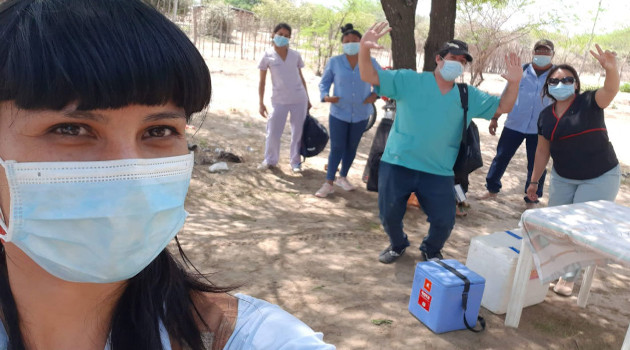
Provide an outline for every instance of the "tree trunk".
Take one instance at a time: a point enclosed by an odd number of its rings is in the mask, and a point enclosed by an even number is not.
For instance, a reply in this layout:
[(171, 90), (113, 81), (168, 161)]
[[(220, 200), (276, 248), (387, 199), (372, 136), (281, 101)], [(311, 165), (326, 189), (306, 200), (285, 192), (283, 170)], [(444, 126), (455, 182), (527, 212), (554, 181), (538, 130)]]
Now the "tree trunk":
[(177, 18), (178, 6), (178, 0), (174, 0), (173, 3), (173, 15), (172, 13), (173, 18), (172, 21), (175, 22), (176, 22)]
[(431, 0), (430, 25), (428, 36), (424, 46), (424, 62), (423, 71), (432, 71), (436, 68), (435, 54), (444, 43), (454, 38), (454, 33), (456, 14), (456, 0)]
[(396, 69), (406, 68), (416, 70), (416, 50), (414, 34), (415, 22), (415, 14), (418, 0), (381, 0), (381, 5), (391, 28), (392, 51), (393, 61), (393, 68)]

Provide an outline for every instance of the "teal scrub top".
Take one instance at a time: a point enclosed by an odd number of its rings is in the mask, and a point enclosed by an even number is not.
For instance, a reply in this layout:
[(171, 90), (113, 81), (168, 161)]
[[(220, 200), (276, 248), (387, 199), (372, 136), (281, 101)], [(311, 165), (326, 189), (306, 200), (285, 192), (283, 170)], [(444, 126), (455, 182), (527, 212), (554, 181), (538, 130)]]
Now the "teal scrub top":
[[(458, 89), (456, 85), (443, 96), (438, 86), (433, 72), (418, 73), (411, 70), (384, 70), (378, 71), (380, 86), (374, 88), (377, 94), (395, 99), (397, 108), (395, 120), (390, 132), (384, 152), (381, 160), (411, 169), (442, 176), (453, 176), (453, 166), (457, 156), (462, 135), (463, 121), (463, 110)], [(499, 105), (500, 98), (481, 91), (473, 86), (469, 86), (467, 124), (474, 118), (492, 119)]]

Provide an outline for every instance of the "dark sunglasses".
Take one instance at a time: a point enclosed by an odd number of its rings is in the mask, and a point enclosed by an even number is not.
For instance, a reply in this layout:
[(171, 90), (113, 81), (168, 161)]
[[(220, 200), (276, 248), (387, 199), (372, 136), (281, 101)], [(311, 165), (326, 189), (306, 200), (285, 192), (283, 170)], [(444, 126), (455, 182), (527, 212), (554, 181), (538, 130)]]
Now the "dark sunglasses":
[(554, 78), (550, 78), (548, 82), (549, 85), (554, 86), (558, 85), (559, 83), (568, 84), (572, 84), (575, 82), (575, 78), (571, 76), (568, 76), (560, 79)]

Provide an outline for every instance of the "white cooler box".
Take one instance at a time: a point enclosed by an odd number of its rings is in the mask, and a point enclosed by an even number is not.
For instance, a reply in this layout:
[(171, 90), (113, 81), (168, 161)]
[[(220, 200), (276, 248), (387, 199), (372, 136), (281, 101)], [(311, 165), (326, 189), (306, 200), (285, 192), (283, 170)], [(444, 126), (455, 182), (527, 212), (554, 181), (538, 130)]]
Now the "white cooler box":
[[(497, 232), (489, 235), (476, 237), (471, 240), (466, 261), (466, 266), (486, 279), (481, 305), (495, 314), (505, 314), (511, 293), (517, 263), (522, 241), (522, 237), (520, 229)], [(526, 289), (524, 307), (540, 303), (544, 300), (549, 287), (549, 283), (542, 285), (535, 269), (533, 269)]]

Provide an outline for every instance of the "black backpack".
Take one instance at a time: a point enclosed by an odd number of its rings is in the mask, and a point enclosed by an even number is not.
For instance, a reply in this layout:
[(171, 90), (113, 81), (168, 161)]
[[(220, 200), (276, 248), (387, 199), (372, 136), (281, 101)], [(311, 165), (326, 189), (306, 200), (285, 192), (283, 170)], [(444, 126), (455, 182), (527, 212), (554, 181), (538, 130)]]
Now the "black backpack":
[(319, 154), (326, 146), (329, 139), (329, 135), (326, 127), (309, 114), (307, 114), (304, 124), (300, 150), (300, 154), (304, 157), (312, 157)]

